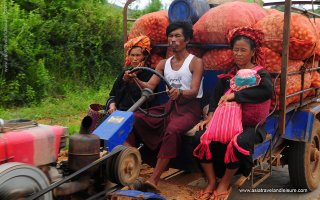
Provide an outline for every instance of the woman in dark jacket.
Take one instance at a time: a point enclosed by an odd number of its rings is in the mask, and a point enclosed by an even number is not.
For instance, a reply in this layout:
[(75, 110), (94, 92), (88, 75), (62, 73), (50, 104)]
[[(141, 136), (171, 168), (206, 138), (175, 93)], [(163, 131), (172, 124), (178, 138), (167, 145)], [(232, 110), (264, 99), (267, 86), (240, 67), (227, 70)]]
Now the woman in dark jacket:
[[(251, 87), (235, 92), (225, 94), (226, 91), (230, 89), (230, 80), (236, 73), (240, 69), (251, 69), (255, 67), (264, 65), (264, 59), (260, 47), (263, 37), (263, 33), (248, 27), (233, 29), (228, 33), (227, 38), (233, 51), (234, 64), (226, 74), (221, 75), (211, 99), (208, 118), (200, 124), (200, 131), (196, 133), (195, 138), (196, 145), (204, 143), (202, 136), (205, 128), (211, 119), (216, 108), (225, 101), (234, 101), (241, 104), (248, 103), (258, 104), (271, 99), (272, 95), (272, 82), (269, 73), (264, 69), (260, 69), (257, 73), (261, 78), (259, 85)], [(208, 184), (204, 190), (199, 193), (195, 199), (203, 199), (226, 200), (231, 192), (230, 182), (233, 176), (237, 173), (241, 173), (246, 176), (248, 176), (253, 165), (252, 156), (255, 144), (261, 143), (265, 139), (266, 133), (263, 126), (259, 126), (255, 132), (255, 126), (243, 126), (243, 132), (236, 136), (236, 138), (229, 143), (225, 144), (213, 141), (209, 142), (209, 150), (212, 155), (212, 159), (207, 159), (206, 156), (200, 156), (198, 147), (194, 153), (200, 160), (201, 166), (208, 180)], [(222, 178), (218, 185), (217, 181), (217, 177)]]
[[(124, 81), (123, 76), (126, 71), (138, 67), (150, 67), (150, 39), (146, 36), (139, 36), (128, 41), (124, 46), (126, 50), (126, 54), (127, 54), (125, 67), (123, 71), (119, 75), (114, 83), (111, 91), (110, 92), (109, 97), (106, 104), (106, 109), (109, 115), (116, 110), (122, 110), (124, 111), (129, 109), (134, 103), (136, 101), (141, 97), (141, 91), (137, 84), (133, 82)], [(137, 73), (137, 76), (140, 80), (147, 81), (151, 78), (152, 74), (148, 71), (141, 71)]]

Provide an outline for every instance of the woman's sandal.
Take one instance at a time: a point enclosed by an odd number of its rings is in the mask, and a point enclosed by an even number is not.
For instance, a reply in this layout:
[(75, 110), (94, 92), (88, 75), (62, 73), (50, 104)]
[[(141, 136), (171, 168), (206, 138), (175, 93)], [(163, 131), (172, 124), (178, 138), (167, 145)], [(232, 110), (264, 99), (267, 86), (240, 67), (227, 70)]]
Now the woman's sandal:
[(214, 191), (212, 196), (211, 196), (210, 200), (215, 200), (219, 199), (216, 197), (223, 197), (223, 200), (227, 200), (230, 194), (231, 194), (232, 188), (230, 185), (227, 191), (222, 191), (224, 192), (217, 193), (216, 190)]
[(197, 195), (193, 198), (196, 200), (209, 200), (211, 196), (213, 193), (213, 191), (200, 191), (200, 193), (196, 194)]

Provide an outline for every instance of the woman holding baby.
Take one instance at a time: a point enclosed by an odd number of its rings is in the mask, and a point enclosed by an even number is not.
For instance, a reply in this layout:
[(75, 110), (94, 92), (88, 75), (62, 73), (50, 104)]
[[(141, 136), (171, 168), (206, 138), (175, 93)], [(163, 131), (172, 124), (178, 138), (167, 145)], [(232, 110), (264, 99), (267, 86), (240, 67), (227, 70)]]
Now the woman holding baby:
[[(210, 101), (208, 119), (200, 123), (200, 129), (195, 136), (196, 147), (193, 154), (199, 159), (200, 163), (209, 184), (194, 198), (197, 199), (226, 200), (231, 192), (231, 188), (230, 183), (233, 176), (239, 173), (248, 176), (253, 166), (252, 153), (253, 155), (254, 145), (263, 142), (266, 136), (266, 132), (263, 125), (269, 113), (272, 94), (272, 83), (270, 75), (264, 67), (264, 57), (260, 49), (263, 39), (263, 33), (248, 27), (242, 27), (230, 31), (227, 35), (227, 39), (233, 52), (234, 62), (232, 66), (225, 74), (219, 75), (219, 80)], [(217, 177), (221, 178), (218, 184)], [(225, 133), (221, 132), (228, 131)]]

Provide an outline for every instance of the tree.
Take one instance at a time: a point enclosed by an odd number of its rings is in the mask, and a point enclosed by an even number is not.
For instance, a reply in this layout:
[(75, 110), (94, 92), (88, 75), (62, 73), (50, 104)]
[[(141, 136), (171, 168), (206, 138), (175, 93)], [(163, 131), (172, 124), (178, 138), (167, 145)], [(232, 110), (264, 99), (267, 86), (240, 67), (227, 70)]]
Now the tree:
[(160, 0), (151, 0), (151, 4), (150, 2), (143, 11), (143, 14), (145, 14), (161, 10), (163, 7), (163, 6)]
[(122, 68), (123, 62), (122, 17), (122, 10), (106, 4), (98, 0), (81, 0), (77, 1), (63, 0), (9, 0), (4, 4), (0, 3), (0, 10), (7, 12), (0, 12), (0, 41), (7, 41), (5, 50), (0, 42), (0, 52), (6, 50), (7, 61), (0, 57), (0, 105), (21, 105), (39, 101), (48, 96), (59, 96), (70, 90), (81, 89), (87, 86), (98, 88), (108, 82)]
[(138, 10), (136, 9), (131, 11), (130, 16), (132, 18), (136, 19), (143, 15), (153, 12), (159, 11), (159, 10), (163, 9), (163, 6), (160, 0), (151, 0), (151, 2), (142, 10)]

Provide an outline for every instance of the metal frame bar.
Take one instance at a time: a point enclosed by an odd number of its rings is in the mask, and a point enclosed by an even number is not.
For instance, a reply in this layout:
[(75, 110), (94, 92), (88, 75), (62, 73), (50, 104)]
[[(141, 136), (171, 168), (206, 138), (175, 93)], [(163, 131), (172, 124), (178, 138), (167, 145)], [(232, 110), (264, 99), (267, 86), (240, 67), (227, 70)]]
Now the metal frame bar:
[[(229, 48), (229, 45), (227, 44), (208, 44), (192, 43), (188, 43), (187, 46), (188, 47), (204, 48), (210, 49), (211, 48)], [(153, 47), (158, 47), (165, 48), (169, 46), (168, 44), (155, 44), (157, 45), (153, 45)]]
[[(305, 9), (300, 8), (292, 6), (291, 8), (294, 10), (296, 10), (304, 13), (305, 14), (310, 14), (317, 17), (320, 17), (320, 14), (315, 13), (307, 10)], [(320, 5), (320, 2), (316, 1), (318, 5), (319, 3)]]
[(128, 19), (127, 16), (128, 18), (128, 7), (131, 3), (135, 1), (136, 0), (128, 0), (125, 4), (123, 12), (123, 37), (124, 43), (127, 42), (128, 35), (127, 34), (128, 26), (127, 28), (127, 23), (128, 21), (132, 21), (132, 19)]
[[(320, 5), (320, 1), (312, 1), (314, 2), (310, 1), (292, 1), (292, 4), (316, 4)], [(282, 5), (286, 3), (288, 1), (286, 0), (284, 1), (272, 2), (264, 3), (263, 6), (269, 6), (278, 5)]]
[(280, 91), (280, 108), (279, 125), (279, 129), (280, 134), (285, 134), (286, 110), (286, 94), (287, 84), (286, 86), (287, 78), (287, 71), (289, 52), (289, 37), (290, 31), (291, 11), (291, 7), (292, 3), (291, 0), (286, 0), (285, 3), (284, 17), (283, 34), (283, 42), (281, 70)]

